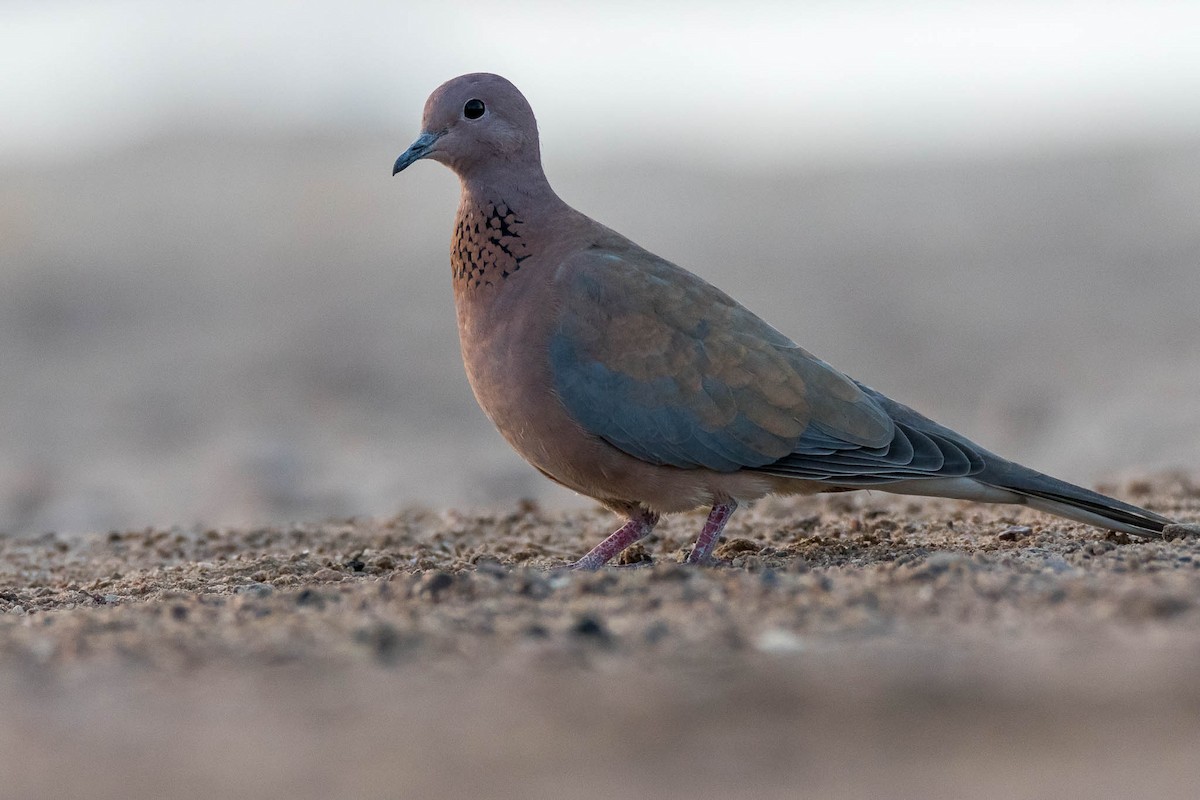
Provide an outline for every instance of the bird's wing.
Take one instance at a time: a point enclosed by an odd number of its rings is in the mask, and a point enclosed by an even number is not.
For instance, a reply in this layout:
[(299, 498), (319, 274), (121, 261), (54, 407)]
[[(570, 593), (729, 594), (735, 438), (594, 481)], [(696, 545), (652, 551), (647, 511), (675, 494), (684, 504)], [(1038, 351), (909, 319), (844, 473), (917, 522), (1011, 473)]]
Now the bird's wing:
[(892, 419), (894, 426), (892, 439), (886, 446), (877, 448), (864, 447), (836, 449), (817, 442), (805, 442), (794, 452), (760, 470), (771, 474), (829, 483), (845, 487), (864, 487), (924, 478), (955, 478), (981, 475), (995, 458), (992, 454), (955, 432), (862, 384), (856, 385)]
[(877, 396), (803, 349), (716, 288), (684, 270), (632, 245), (624, 247), (594, 247), (575, 256), (558, 269), (558, 322), (549, 346), (554, 387), (569, 414), (586, 430), (628, 454), (651, 463), (726, 472), (749, 469), (848, 486), (884, 483), (908, 478), (969, 474), (981, 467), (976, 456), (937, 433), (924, 434), (892, 416)]

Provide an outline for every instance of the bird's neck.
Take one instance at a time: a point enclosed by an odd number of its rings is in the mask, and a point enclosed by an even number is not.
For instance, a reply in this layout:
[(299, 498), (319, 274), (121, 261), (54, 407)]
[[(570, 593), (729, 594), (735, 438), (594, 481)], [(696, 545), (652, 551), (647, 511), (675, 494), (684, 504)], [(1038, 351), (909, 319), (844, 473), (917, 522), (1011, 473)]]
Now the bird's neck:
[(527, 239), (522, 235), (527, 222), (517, 209), (509, 206), (507, 200), (501, 197), (485, 200), (468, 197), (465, 192), (458, 212), (451, 244), (451, 267), (456, 291), (486, 291), (500, 288), (501, 284), (516, 276), (529, 256)]
[(505, 175), (485, 175), (462, 179), (462, 193), (451, 244), (451, 262), (456, 294), (495, 291), (516, 280), (527, 261), (533, 254), (533, 240), (538, 238), (536, 232), (553, 225), (554, 218), (569, 210), (553, 191), (539, 169), (534, 173), (525, 172), (520, 181), (507, 180)]

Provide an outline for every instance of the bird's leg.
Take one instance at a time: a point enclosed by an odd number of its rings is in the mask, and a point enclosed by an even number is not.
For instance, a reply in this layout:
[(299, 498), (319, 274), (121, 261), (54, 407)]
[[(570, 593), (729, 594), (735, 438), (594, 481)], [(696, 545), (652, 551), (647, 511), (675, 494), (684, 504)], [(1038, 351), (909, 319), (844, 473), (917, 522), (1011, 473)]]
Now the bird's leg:
[(687, 559), (687, 563), (694, 564), (706, 564), (710, 562), (712, 552), (727, 522), (737, 507), (737, 502), (731, 498), (725, 501), (716, 503), (711, 510), (706, 520), (704, 527)]
[(659, 520), (659, 515), (648, 510), (640, 509), (631, 513), (627, 522), (581, 558), (568, 567), (572, 570), (594, 570), (598, 569), (629, 546), (649, 535)]

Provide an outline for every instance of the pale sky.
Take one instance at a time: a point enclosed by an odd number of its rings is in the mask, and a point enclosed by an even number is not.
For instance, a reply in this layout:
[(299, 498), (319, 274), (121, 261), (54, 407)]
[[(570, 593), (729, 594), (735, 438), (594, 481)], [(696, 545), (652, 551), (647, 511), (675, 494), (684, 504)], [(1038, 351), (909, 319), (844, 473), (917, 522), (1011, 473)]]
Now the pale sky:
[(434, 2), (225, 0), (197, 3), (176, 0), (21, 0), (0, 3), (0, 163), (79, 160), (91, 153), (180, 128), (275, 132), (281, 129), (395, 131), (398, 143), (416, 134), (422, 100), (439, 82), (464, 72), (488, 69), (510, 77), (532, 101), (549, 151), (573, 155), (654, 150), (693, 158), (716, 154), (724, 161), (764, 163), (781, 154), (790, 160), (964, 154), (1200, 136), (1200, 2), (858, 2), (698, 3)]

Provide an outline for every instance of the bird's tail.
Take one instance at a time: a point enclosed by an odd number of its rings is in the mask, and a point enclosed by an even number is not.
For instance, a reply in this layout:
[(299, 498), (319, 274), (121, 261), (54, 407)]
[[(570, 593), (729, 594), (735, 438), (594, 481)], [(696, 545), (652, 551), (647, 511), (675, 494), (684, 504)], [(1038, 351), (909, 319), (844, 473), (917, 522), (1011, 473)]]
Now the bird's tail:
[(939, 461), (935, 458), (923, 474), (915, 466), (910, 475), (897, 480), (881, 479), (881, 469), (867, 470), (867, 481), (859, 475), (853, 483), (846, 482), (843, 488), (876, 488), (897, 493), (956, 498), (982, 502), (1023, 504), (1042, 511), (1100, 527), (1146, 538), (1161, 538), (1165, 526), (1173, 524), (1172, 520), (1138, 507), (1052, 477), (1002, 458), (982, 448), (958, 434), (868, 387), (858, 384), (897, 424), (897, 431), (920, 434), (934, 443), (943, 456), (957, 454), (958, 459)]
[(1136, 506), (1066, 482), (1011, 462), (990, 463), (984, 472), (974, 477), (978, 482), (1019, 495), (1026, 505), (1039, 510), (1085, 523), (1142, 537), (1160, 538), (1165, 525), (1172, 524), (1172, 520)]

